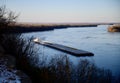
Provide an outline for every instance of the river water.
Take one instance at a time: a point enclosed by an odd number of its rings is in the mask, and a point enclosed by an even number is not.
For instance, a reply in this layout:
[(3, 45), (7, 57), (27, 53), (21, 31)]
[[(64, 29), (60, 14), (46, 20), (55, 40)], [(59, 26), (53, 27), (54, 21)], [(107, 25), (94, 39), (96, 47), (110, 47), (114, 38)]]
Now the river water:
[[(46, 58), (50, 58), (58, 55), (67, 55), (73, 63), (77, 64), (79, 59), (85, 58), (93, 61), (97, 66), (101, 68), (110, 69), (112, 72), (114, 76), (120, 76), (120, 33), (116, 32), (112, 33), (107, 31), (108, 25), (100, 25), (97, 27), (74, 27), (62, 29), (56, 29), (51, 31), (37, 32), (27, 33), (24, 35), (30, 37), (32, 36), (40, 38), (40, 39), (55, 43), (64, 45), (80, 49), (92, 52), (95, 55), (92, 57), (76, 57), (69, 54), (58, 51), (41, 45), (40, 50), (41, 48), (40, 53), (43, 55), (48, 57)], [(37, 57), (40, 58), (40, 56)]]

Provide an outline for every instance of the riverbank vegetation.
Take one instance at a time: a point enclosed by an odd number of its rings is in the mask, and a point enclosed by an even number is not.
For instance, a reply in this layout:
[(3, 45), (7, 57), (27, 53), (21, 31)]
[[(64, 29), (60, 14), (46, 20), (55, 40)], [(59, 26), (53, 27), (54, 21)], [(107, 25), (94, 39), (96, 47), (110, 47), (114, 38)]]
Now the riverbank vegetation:
[[(4, 35), (0, 43), (6, 52), (6, 53), (11, 55), (15, 57), (17, 62), (16, 65), (17, 69), (19, 69), (26, 73), (31, 79), (33, 83), (72, 83), (70, 82), (79, 83), (97, 83), (95, 82), (102, 83), (102, 82), (111, 83), (112, 81), (112, 75), (110, 70), (107, 70), (96, 67), (95, 64), (90, 62), (91, 61), (85, 60), (80, 60), (78, 66), (74, 66), (67, 56), (65, 55), (66, 56), (59, 55), (55, 58), (51, 59), (47, 65), (46, 64), (47, 61), (45, 60), (44, 55), (40, 61), (37, 59), (39, 55), (35, 51), (33, 42), (32, 42), (30, 38), (29, 40), (25, 41), (24, 40), (20, 35), (10, 34), (8, 35)], [(37, 65), (39, 62), (39, 66)]]
[(120, 32), (120, 24), (114, 24), (116, 25), (112, 25), (108, 27), (108, 31), (111, 32)]

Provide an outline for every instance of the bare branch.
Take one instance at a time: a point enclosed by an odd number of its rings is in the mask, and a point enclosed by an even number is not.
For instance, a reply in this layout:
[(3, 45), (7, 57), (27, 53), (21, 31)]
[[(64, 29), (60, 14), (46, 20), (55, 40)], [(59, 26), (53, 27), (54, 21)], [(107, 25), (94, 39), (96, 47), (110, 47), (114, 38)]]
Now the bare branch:
[(1, 6), (0, 9), (0, 27), (5, 27), (9, 25), (10, 24), (14, 24), (15, 23), (17, 18), (19, 15), (14, 15), (16, 14), (12, 11), (7, 11), (6, 6)]

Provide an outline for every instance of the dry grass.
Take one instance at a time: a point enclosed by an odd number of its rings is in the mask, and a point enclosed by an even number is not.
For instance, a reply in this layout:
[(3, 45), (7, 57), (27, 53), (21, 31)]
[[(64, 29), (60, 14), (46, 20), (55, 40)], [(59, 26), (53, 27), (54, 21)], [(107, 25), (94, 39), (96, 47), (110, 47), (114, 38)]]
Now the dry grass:
[(38, 60), (37, 57), (40, 55), (35, 51), (34, 47), (34, 43), (32, 42), (32, 38), (28, 39), (24, 39), (21, 34), (1, 34), (0, 37), (0, 42), (1, 46), (5, 49), (6, 53), (15, 56), (17, 60), (17, 65), (16, 63), (17, 68), (25, 72), (31, 79), (33, 83), (111, 83), (112, 81), (112, 74), (110, 70), (106, 70), (102, 68), (98, 68), (95, 64), (87, 60), (81, 60), (79, 61), (79, 65), (76, 67), (72, 64), (67, 56), (57, 55), (59, 57), (51, 59), (52, 60), (48, 62), (46, 66), (45, 60), (46, 62), (45, 57), (40, 57), (42, 58), (41, 61), (39, 61), (41, 64), (39, 67), (35, 65), (38, 63)]

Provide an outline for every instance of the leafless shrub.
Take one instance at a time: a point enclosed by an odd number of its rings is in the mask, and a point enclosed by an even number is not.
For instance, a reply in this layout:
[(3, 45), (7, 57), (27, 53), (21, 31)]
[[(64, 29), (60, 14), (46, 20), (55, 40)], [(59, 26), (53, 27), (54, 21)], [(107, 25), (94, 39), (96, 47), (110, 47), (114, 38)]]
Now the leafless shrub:
[(11, 24), (14, 24), (15, 23), (18, 16), (19, 15), (14, 15), (16, 14), (12, 11), (8, 11), (5, 6), (1, 6), (0, 9), (0, 28), (4, 28)]

